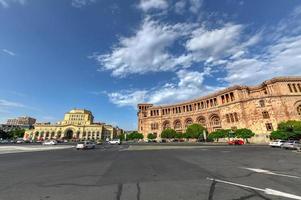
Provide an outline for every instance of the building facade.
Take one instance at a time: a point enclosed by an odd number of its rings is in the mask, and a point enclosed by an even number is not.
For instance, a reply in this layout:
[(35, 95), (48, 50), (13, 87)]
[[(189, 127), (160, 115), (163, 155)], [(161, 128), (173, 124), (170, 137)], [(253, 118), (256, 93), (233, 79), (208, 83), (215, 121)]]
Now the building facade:
[(104, 123), (94, 123), (94, 117), (90, 111), (82, 109), (74, 109), (69, 112), (65, 114), (64, 119), (56, 124), (44, 123), (38, 123), (34, 124), (34, 129), (26, 131), (24, 135), (24, 140), (33, 139), (37, 140), (56, 139), (62, 139), (85, 140), (96, 140), (109, 138), (110, 139), (116, 137), (118, 132), (118, 128), (112, 126)]
[(278, 77), (264, 82), (259, 85), (250, 87), (246, 86), (234, 86), (200, 98), (189, 101), (171, 105), (157, 106), (145, 103), (138, 104), (138, 131), (142, 133), (146, 139), (148, 133), (153, 133), (159, 138), (162, 131), (167, 128), (172, 128), (179, 132), (185, 132), (187, 126), (193, 123), (197, 123), (206, 127), (209, 133), (219, 129), (226, 129), (249, 128), (256, 134), (250, 141), (257, 143), (264, 143), (269, 141), (269, 136), (272, 131), (276, 129), (279, 122), (290, 120), (301, 120), (301, 77)]
[(8, 119), (6, 124), (9, 125), (25, 125), (32, 126), (34, 126), (32, 125), (36, 123), (36, 119), (31, 117), (27, 117), (28, 116), (24, 117), (20, 117), (13, 119)]
[(32, 129), (34, 124), (35, 124), (36, 120), (35, 118), (29, 117), (17, 117), (19, 118), (12, 119), (8, 119), (6, 123), (7, 124), (0, 124), (0, 130), (4, 131), (5, 132), (9, 132), (15, 130), (22, 129), (26, 130), (28, 129)]

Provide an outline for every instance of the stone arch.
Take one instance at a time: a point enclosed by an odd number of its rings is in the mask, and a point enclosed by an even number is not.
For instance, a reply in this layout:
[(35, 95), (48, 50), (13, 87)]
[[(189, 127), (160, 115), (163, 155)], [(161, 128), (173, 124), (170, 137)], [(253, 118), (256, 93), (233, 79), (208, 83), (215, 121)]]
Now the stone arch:
[(45, 136), (46, 139), (49, 139), (49, 133), (50, 135), (49, 131), (46, 131)]
[(297, 113), (301, 118), (301, 104), (299, 104), (296, 109), (297, 109)]
[(55, 134), (55, 132), (53, 130), (50, 134), (50, 139), (54, 138)]
[(204, 127), (206, 127), (206, 118), (204, 116), (200, 116), (196, 118), (198, 119), (196, 120), (198, 124), (200, 124)]
[(34, 138), (38, 138), (39, 134), (39, 131), (36, 131), (34, 137)]
[(59, 130), (57, 133), (57, 137), (56, 135), (57, 138), (61, 138), (62, 134), (63, 133)]
[(221, 121), (220, 117), (216, 114), (212, 114), (209, 119), (210, 119), (210, 125), (213, 127), (220, 127), (221, 125)]
[(163, 130), (164, 130), (171, 127), (170, 125), (170, 121), (166, 120), (163, 122), (163, 128), (162, 126)]
[(186, 129), (189, 125), (193, 124), (193, 122), (192, 118), (186, 118), (185, 121), (185, 127)]
[(72, 128), (67, 128), (64, 132), (64, 138), (67, 139), (72, 139), (75, 132)]
[(178, 119), (174, 121), (173, 126), (174, 124), (174, 129), (177, 130), (181, 130), (182, 128), (182, 124), (180, 120)]
[(297, 101), (296, 103), (295, 101), (295, 106), (296, 112), (299, 117), (301, 117), (301, 101)]

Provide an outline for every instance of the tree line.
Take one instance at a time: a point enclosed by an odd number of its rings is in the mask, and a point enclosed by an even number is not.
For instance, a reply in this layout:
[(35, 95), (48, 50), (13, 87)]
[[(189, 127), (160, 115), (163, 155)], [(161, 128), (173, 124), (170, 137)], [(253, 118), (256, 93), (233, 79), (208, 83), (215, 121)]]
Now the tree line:
[(270, 136), (271, 139), (291, 140), (300, 140), (301, 138), (301, 121), (291, 120), (288, 121), (279, 123), (277, 129), (278, 130), (273, 131)]
[(23, 138), (25, 131), (24, 129), (14, 129), (8, 132), (6, 132), (2, 130), (0, 130), (0, 138), (5, 139), (10, 139)]

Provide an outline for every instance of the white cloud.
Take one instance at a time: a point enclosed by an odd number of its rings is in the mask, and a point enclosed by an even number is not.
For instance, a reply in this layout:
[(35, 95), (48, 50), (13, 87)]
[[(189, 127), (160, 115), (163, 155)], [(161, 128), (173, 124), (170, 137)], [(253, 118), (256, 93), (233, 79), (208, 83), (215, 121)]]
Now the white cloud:
[(72, 6), (78, 8), (80, 8), (91, 4), (96, 2), (96, 0), (72, 0), (71, 3)]
[(174, 7), (175, 7), (175, 12), (179, 14), (183, 14), (185, 11), (186, 4), (186, 0), (181, 0), (177, 2)]
[(221, 88), (216, 87), (212, 87), (207, 85), (204, 85), (203, 81), (205, 76), (210, 74), (209, 68), (206, 68), (204, 72), (191, 71), (185, 70), (181, 70), (176, 73), (177, 74), (178, 82), (176, 83), (167, 83), (163, 85), (146, 90), (121, 91), (119, 92), (109, 93), (108, 96), (111, 102), (119, 106), (131, 106), (135, 108), (139, 102), (140, 103), (147, 102), (157, 104), (162, 104), (178, 102), (187, 100), (198, 97), (207, 93)]
[(227, 76), (223, 79), (231, 84), (252, 84), (257, 83), (272, 77), (279, 76), (292, 75), (296, 75), (300, 74), (301, 68), (300, 64), (301, 62), (301, 36), (297, 36), (293, 37), (284, 37), (280, 39), (276, 42), (272, 44), (267, 47), (265, 53), (256, 56), (252, 55), (248, 55), (243, 57), (240, 57), (228, 62), (226, 66)]
[(243, 28), (243, 25), (231, 24), (227, 24), (222, 27), (218, 29), (208, 30), (206, 28), (202, 27), (194, 31), (193, 32), (191, 38), (187, 41), (186, 46), (187, 50), (194, 52), (198, 52), (198, 55), (202, 57), (206, 57), (210, 56), (215, 57), (220, 57), (223, 55), (228, 55), (229, 53), (233, 53), (233, 48), (238, 44), (238, 40)]
[(0, 108), (14, 107), (18, 107), (19, 108), (26, 107), (22, 104), (17, 102), (9, 101), (4, 99), (0, 99)]
[(22, 5), (24, 5), (26, 2), (26, 0), (0, 0), (0, 6), (5, 7), (3, 8), (7, 8), (10, 7), (11, 3), (18, 3)]
[(143, 90), (139, 90), (135, 91), (124, 91), (118, 92), (108, 93), (109, 100), (113, 103), (121, 107), (126, 106), (131, 106), (136, 107), (138, 103), (140, 103), (144, 101), (146, 97), (147, 91)]
[(3, 52), (11, 56), (15, 56), (16, 54), (15, 53), (11, 51), (6, 49), (2, 49)]
[(160, 10), (168, 8), (168, 4), (167, 0), (140, 0), (140, 3), (138, 7), (144, 11), (145, 12), (146, 12), (153, 9), (160, 9)]
[[(290, 17), (280, 21), (279, 26), (274, 30), (267, 29), (266, 31), (255, 35), (246, 42), (241, 45), (241, 49), (244, 49), (244, 52), (238, 52), (227, 61), (225, 69), (226, 69), (226, 76), (222, 79), (230, 84), (255, 84), (276, 76), (301, 75), (301, 29), (299, 29), (301, 16), (301, 7), (297, 7)], [(250, 47), (263, 39), (262, 35), (270, 35), (266, 38), (265, 45), (260, 46), (260, 52), (258, 49), (250, 53)]]
[(190, 63), (189, 56), (185, 55), (177, 57), (174, 56), (168, 52), (168, 48), (172, 46), (178, 38), (189, 33), (194, 26), (191, 24), (180, 24), (170, 25), (157, 22), (146, 18), (139, 30), (138, 29), (134, 36), (126, 38), (120, 38), (118, 46), (113, 47), (111, 54), (97, 55), (93, 56), (101, 65), (101, 70), (111, 70), (113, 76), (123, 77), (129, 74), (143, 74), (147, 72), (169, 71), (175, 69), (178, 65)]
[(200, 12), (200, 9), (203, 3), (203, 0), (189, 0), (190, 4), (189, 10), (193, 13), (198, 14), (196, 13)]

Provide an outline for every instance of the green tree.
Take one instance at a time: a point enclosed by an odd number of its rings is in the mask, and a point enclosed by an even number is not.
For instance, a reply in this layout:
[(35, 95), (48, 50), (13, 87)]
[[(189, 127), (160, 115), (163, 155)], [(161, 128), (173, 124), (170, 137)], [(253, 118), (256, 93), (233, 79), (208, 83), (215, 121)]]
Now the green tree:
[(180, 139), (182, 139), (184, 134), (176, 132), (178, 133), (175, 134), (175, 138)]
[(15, 129), (9, 132), (9, 137), (12, 138), (23, 138), (24, 136), (25, 130), (23, 129)]
[(150, 133), (147, 135), (147, 137), (149, 140), (153, 140), (157, 138), (156, 137), (154, 134)]
[(133, 132), (127, 135), (127, 140), (144, 139), (143, 138), (143, 134), (139, 133), (136, 131)]
[(212, 132), (208, 135), (208, 139), (211, 140), (216, 140), (218, 143), (218, 141), (220, 138), (224, 138), (229, 137), (228, 130), (220, 129), (222, 130), (217, 130), (213, 132)]
[(163, 130), (161, 134), (161, 138), (169, 138), (167, 139), (175, 138), (175, 137), (177, 133), (174, 129), (168, 128), (164, 130)]
[(270, 137), (272, 138), (270, 139), (282, 139), (286, 140), (290, 139), (294, 139), (298, 140), (301, 139), (301, 121), (291, 120), (288, 121), (279, 123), (278, 126), (277, 131), (272, 132)]
[(3, 139), (7, 139), (9, 136), (5, 131), (1, 130), (0, 131), (0, 138)]
[(125, 139), (125, 135), (126, 134), (122, 133), (117, 137), (121, 140), (119, 141), (124, 141)]
[(274, 131), (273, 131), (270, 136), (271, 139), (275, 140), (276, 139), (287, 140), (288, 138), (288, 134), (282, 131), (278, 130)]
[(243, 129), (238, 129), (235, 131), (236, 137), (245, 139), (248, 144), (248, 139), (254, 136), (256, 134), (254, 133), (249, 129), (245, 128), (241, 128)]
[(207, 131), (206, 130), (202, 125), (198, 124), (192, 124), (188, 126), (186, 130), (186, 134), (188, 134), (187, 137), (189, 138), (193, 138), (197, 139), (202, 137), (203, 139), (203, 131)]

